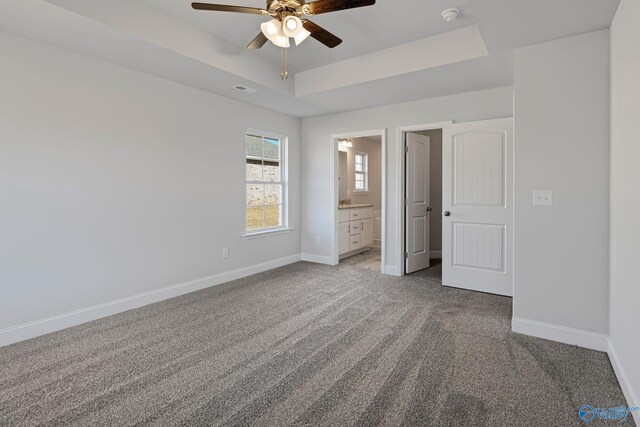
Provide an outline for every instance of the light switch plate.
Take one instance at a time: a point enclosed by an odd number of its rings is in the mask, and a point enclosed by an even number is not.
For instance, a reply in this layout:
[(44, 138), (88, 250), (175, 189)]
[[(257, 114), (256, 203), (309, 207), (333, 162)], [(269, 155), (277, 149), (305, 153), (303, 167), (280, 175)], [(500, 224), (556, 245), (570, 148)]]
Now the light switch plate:
[(533, 190), (533, 206), (538, 207), (553, 206), (553, 199), (552, 190)]

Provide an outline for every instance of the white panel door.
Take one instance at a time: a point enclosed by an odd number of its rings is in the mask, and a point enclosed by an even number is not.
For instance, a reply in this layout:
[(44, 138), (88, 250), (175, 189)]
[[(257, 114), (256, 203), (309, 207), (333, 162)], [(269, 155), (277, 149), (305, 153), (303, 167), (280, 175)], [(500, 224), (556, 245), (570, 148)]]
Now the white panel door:
[(509, 296), (513, 293), (513, 118), (454, 124), (443, 130), (443, 285)]
[(405, 270), (407, 274), (430, 267), (429, 248), (429, 216), (430, 206), (429, 181), (430, 141), (429, 137), (413, 133), (406, 133), (406, 203), (405, 213), (406, 235), (406, 261)]

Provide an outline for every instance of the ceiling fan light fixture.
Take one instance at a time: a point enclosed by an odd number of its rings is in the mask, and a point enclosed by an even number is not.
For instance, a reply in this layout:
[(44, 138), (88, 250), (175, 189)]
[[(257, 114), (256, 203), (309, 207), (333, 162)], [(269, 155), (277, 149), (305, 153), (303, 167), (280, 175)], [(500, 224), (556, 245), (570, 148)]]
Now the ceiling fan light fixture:
[(278, 34), (281, 30), (281, 22), (276, 19), (272, 19), (271, 21), (261, 24), (261, 29), (263, 33), (269, 40), (273, 40)]
[(275, 45), (282, 48), (286, 48), (290, 47), (289, 38), (283, 31), (283, 23), (276, 19), (272, 19), (271, 21), (261, 24), (261, 30), (265, 37)]
[(340, 38), (306, 18), (300, 20), (300, 16), (312, 16), (332, 12), (375, 5), (376, 0), (316, 0), (309, 3), (304, 0), (266, 0), (267, 5), (265, 9), (241, 6), (195, 2), (190, 5), (196, 10), (239, 13), (266, 16), (270, 16), (270, 21), (261, 24), (261, 32), (247, 45), (247, 49), (254, 50), (260, 49), (269, 41), (281, 48), (282, 71), (280, 76), (283, 80), (287, 78), (288, 49), (290, 45), (290, 38), (294, 39), (296, 45), (300, 45), (310, 36), (330, 48), (335, 48), (343, 42)]
[(290, 46), (289, 37), (283, 34), (278, 34), (272, 42), (274, 44), (279, 47), (284, 48), (289, 48)]
[(296, 46), (300, 45), (303, 42), (312, 34), (307, 30), (303, 28), (302, 28), (294, 38), (294, 39)]
[(302, 22), (297, 16), (291, 15), (284, 19), (282, 28), (285, 34), (290, 37), (295, 37), (303, 28)]

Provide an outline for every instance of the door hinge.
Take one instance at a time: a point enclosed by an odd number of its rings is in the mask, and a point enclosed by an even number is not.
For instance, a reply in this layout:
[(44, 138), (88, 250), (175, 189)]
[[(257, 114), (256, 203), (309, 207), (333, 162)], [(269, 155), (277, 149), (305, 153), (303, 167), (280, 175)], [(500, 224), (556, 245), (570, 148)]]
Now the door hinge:
[(408, 260), (409, 255), (408, 252), (405, 252), (404, 256), (406, 260), (407, 258)]
[(408, 205), (408, 201), (405, 197), (404, 202), (404, 206), (407, 206)]
[(407, 145), (405, 145), (404, 148), (404, 152), (407, 153), (408, 153), (409, 150)]

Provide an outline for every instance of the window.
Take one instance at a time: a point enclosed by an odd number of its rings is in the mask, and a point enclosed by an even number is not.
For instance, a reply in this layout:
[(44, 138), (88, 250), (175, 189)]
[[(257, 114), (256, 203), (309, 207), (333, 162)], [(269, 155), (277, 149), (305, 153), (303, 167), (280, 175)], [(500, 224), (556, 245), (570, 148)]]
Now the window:
[(285, 196), (284, 144), (285, 138), (265, 135), (246, 134), (246, 231), (250, 233), (277, 229), (286, 227)]
[(368, 191), (368, 156), (366, 153), (356, 152), (355, 157), (355, 192), (364, 192)]

